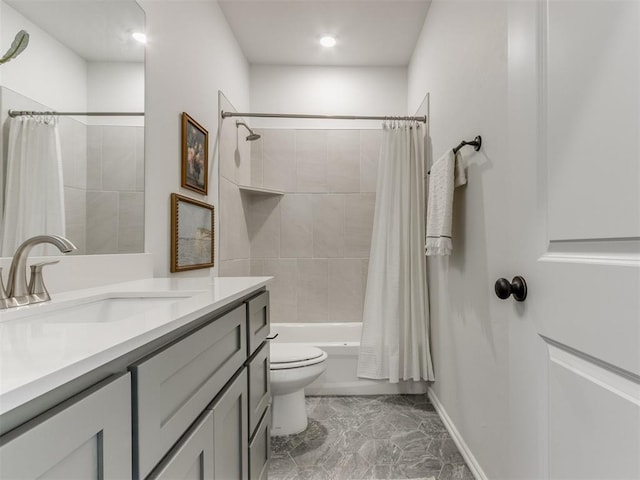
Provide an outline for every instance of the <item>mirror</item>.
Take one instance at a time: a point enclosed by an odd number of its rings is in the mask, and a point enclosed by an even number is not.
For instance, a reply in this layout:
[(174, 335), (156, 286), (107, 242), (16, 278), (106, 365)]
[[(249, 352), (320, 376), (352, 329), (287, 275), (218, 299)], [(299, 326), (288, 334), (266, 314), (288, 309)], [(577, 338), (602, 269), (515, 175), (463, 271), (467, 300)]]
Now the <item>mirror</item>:
[[(17, 33), (24, 29), (29, 35), (29, 42), (25, 50), (8, 62), (0, 65), (0, 119), (2, 126), (2, 159), (0, 175), (0, 256), (12, 256), (16, 245), (35, 234), (52, 233), (59, 227), (78, 248), (74, 254), (140, 253), (144, 251), (144, 116), (27, 115), (10, 119), (8, 111), (48, 111), (78, 113), (129, 112), (144, 113), (144, 45), (132, 37), (134, 33), (144, 33), (144, 12), (134, 0), (1, 0), (0, 8), (0, 56), (10, 48)], [(24, 132), (12, 128), (19, 118), (23, 128), (29, 119), (35, 124), (56, 125), (40, 135), (19, 137)], [(35, 172), (48, 171), (42, 180), (34, 180)], [(41, 168), (43, 157), (53, 162)], [(35, 254), (56, 253), (52, 250)]]

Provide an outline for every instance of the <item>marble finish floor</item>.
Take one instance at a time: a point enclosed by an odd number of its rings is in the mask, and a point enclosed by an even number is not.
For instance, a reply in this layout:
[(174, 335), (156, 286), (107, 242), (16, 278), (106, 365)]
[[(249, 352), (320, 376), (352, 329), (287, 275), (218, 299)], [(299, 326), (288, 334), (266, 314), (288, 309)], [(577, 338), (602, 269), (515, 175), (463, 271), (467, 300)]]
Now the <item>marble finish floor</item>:
[(435, 410), (426, 395), (386, 395), (379, 396), (307, 397), (306, 403), (309, 420), (309, 427), (300, 434), (272, 438), (272, 456), (268, 479), (273, 480), (342, 480), (371, 479), (411, 479), (434, 477), (438, 480), (470, 480), (474, 478)]

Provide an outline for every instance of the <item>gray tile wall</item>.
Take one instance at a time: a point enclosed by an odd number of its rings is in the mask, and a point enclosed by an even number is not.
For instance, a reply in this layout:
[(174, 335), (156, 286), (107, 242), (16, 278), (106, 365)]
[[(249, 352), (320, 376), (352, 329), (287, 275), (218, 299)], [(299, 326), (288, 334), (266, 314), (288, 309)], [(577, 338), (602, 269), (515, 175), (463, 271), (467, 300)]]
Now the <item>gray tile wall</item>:
[(377, 163), (382, 132), (378, 130), (313, 130), (263, 129), (258, 131), (263, 137), (250, 145), (251, 183), (255, 186), (286, 191), (284, 196), (247, 195), (244, 201), (250, 252), (250, 275), (273, 275), (275, 279), (271, 289), (272, 322), (361, 322), (374, 211)]
[(87, 128), (85, 124), (70, 117), (58, 117), (59, 127), (60, 147), (62, 159), (65, 208), (66, 236), (76, 245), (77, 249), (73, 254), (78, 255), (86, 254), (86, 188), (87, 180), (86, 176), (87, 168)]
[(144, 252), (144, 127), (122, 126), (87, 126), (86, 141), (87, 159), (86, 168), (86, 254), (135, 253)]
[[(236, 128), (236, 117), (230, 117), (223, 120), (220, 126), (219, 149), (219, 207), (216, 213), (219, 217), (219, 226), (220, 250), (216, 257), (217, 262), (219, 258), (219, 276), (249, 276), (250, 247), (248, 227), (249, 208), (248, 199), (241, 191), (237, 185), (249, 185), (251, 181), (251, 142), (246, 141), (247, 131), (244, 127)], [(219, 93), (219, 110), (232, 111), (237, 111), (223, 94)]]

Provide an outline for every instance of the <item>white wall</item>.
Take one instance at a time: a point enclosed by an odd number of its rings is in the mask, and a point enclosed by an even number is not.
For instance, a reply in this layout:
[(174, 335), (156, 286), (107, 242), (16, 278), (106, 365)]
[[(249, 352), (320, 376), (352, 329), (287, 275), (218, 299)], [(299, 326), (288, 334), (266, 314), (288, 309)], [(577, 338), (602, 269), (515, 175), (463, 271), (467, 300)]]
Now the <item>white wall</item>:
[[(328, 67), (251, 65), (251, 112), (285, 113), (340, 114), (350, 115), (405, 115), (407, 103), (407, 69), (402, 67)], [(342, 128), (346, 129), (379, 128), (381, 122), (371, 121), (346, 121), (251, 118), (250, 122), (252, 126), (266, 128)]]
[[(143, 62), (88, 62), (87, 67), (87, 107), (89, 111), (144, 112), (145, 106), (144, 100), (145, 66)], [(87, 124), (139, 126), (144, 125), (144, 117), (87, 117)]]
[[(146, 76), (145, 159), (146, 163), (145, 196), (146, 211), (145, 234), (146, 251), (154, 254), (154, 275), (165, 276), (169, 274), (170, 232), (170, 193), (175, 192), (218, 206), (217, 130), (218, 126), (218, 90), (222, 90), (230, 101), (240, 110), (249, 109), (249, 67), (217, 3), (212, 1), (177, 1), (140, 0), (146, 14), (146, 32), (148, 40), (146, 51)], [(180, 155), (181, 131), (180, 116), (182, 111), (187, 112), (209, 131), (209, 195), (205, 197), (180, 187)], [(217, 264), (214, 270), (204, 269), (181, 273), (180, 275), (202, 276), (217, 275)], [(216, 263), (219, 264), (219, 223), (216, 215)]]
[(0, 5), (0, 49), (3, 53), (7, 51), (18, 31), (22, 29), (27, 30), (30, 35), (29, 45), (18, 58), (2, 65), (2, 85), (53, 109), (64, 111), (85, 111), (87, 107), (87, 66), (84, 60), (2, 1)]
[(436, 378), (432, 389), (480, 467), (488, 478), (509, 478), (507, 425), (508, 327), (505, 308), (493, 293), (495, 279), (514, 273), (508, 267), (508, 239), (505, 234), (508, 212), (507, 103), (507, 1), (433, 1), (409, 67), (408, 80), (408, 111), (415, 112), (427, 91), (430, 95), (430, 128), (432, 161), (463, 140), (482, 135), (483, 149), (477, 153), (469, 146), (462, 151), (469, 164), (468, 185), (456, 190), (454, 205), (454, 251), (450, 258), (432, 258), (428, 259), (432, 326), (433, 356)]

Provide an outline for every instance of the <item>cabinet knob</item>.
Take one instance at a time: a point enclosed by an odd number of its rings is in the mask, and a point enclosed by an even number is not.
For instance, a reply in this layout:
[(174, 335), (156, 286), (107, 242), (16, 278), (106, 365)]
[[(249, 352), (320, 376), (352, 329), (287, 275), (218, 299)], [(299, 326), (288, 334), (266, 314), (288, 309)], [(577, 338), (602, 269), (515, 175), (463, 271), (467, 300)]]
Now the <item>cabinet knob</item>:
[(506, 278), (499, 278), (495, 283), (495, 292), (498, 297), (502, 299), (506, 299), (512, 294), (515, 300), (521, 302), (525, 300), (527, 296), (527, 285), (525, 279), (521, 276), (515, 276), (510, 283)]

